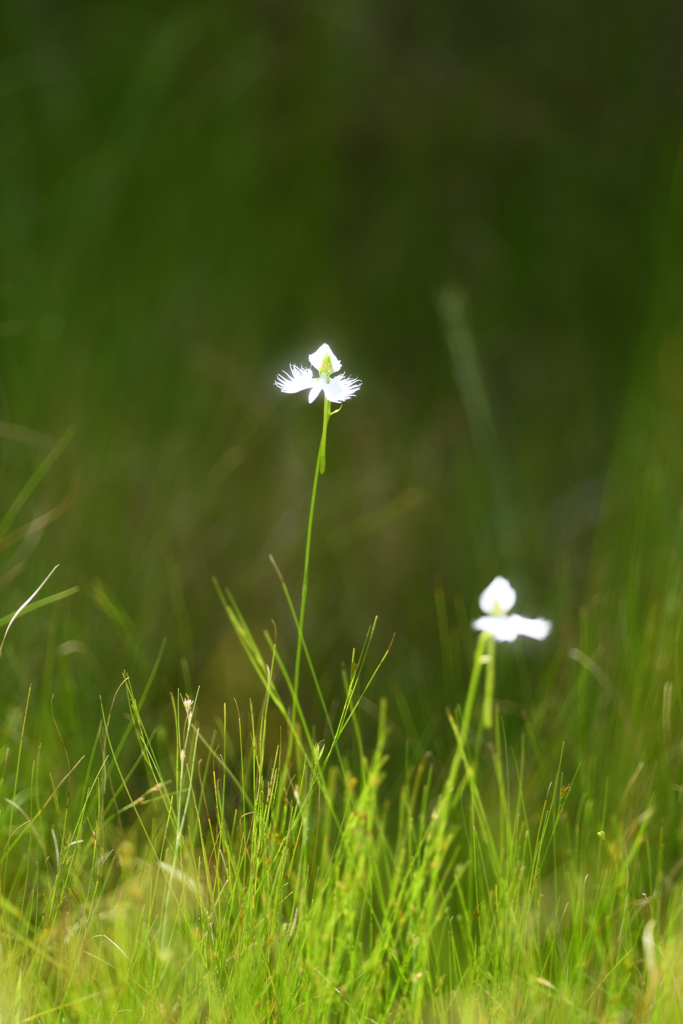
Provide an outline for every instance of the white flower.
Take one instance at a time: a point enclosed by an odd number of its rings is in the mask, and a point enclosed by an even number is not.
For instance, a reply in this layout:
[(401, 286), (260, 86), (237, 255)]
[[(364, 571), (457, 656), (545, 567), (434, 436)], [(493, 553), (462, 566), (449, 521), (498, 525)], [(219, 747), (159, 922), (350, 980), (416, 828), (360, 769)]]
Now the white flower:
[(485, 614), (472, 622), (472, 628), (480, 632), (487, 632), (500, 642), (512, 642), (520, 635), (539, 640), (546, 639), (552, 628), (552, 622), (542, 618), (530, 618), (510, 613), (515, 604), (517, 595), (515, 590), (507, 579), (498, 575), (479, 596), (479, 607)]
[(314, 378), (312, 369), (290, 365), (290, 374), (280, 373), (274, 383), (282, 391), (290, 394), (309, 389), (308, 402), (312, 403), (322, 391), (331, 403), (341, 403), (353, 397), (362, 385), (360, 380), (347, 377), (342, 373), (332, 378), (332, 373), (337, 374), (342, 365), (327, 343), (323, 343), (309, 358), (310, 363), (318, 372), (318, 376)]

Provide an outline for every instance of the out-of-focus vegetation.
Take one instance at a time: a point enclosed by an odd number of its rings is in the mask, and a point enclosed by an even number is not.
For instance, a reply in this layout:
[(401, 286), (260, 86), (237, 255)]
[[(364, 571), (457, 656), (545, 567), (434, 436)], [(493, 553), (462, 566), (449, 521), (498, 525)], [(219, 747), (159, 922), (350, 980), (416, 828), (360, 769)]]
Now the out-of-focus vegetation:
[[(275, 373), (327, 336), (364, 386), (354, 408), (336, 421), (314, 552), (322, 583), (310, 602), (313, 642), (329, 683), (376, 613), (384, 639), (398, 633), (390, 678), (413, 706), (415, 733), (429, 745), (430, 719), (461, 694), (443, 690), (432, 598), (437, 577), (462, 627), (483, 584), (499, 569), (515, 576), (529, 603), (571, 625), (585, 591), (588, 557), (618, 416), (648, 297), (675, 141), (676, 9), (671, 2), (596, 11), (590, 5), (517, 3), (504, 11), (485, 5), (401, 4), (133, 4), (104, 2), (95, 5), (5, 4), (2, 13), (2, 419), (55, 438), (73, 422), (79, 430), (69, 455), (38, 500), (36, 514), (60, 504), (75, 477), (79, 496), (28, 562), (25, 548), (13, 556), (38, 575), (60, 559), (63, 584), (81, 584), (83, 596), (56, 628), (56, 644), (77, 639), (91, 655), (70, 657), (69, 672), (82, 693), (111, 692), (122, 666), (146, 672), (164, 635), (170, 637), (161, 692), (180, 681), (180, 656), (218, 703), (244, 683), (209, 584), (212, 573), (230, 584), (262, 627), (283, 615), (269, 552), (292, 580), (300, 574), (304, 514), (318, 418), (271, 387)], [(467, 411), (471, 374), (456, 375), (437, 307), (440, 290), (451, 284), (463, 290), (480, 374), (493, 418), (497, 453), (484, 461)], [(3, 487), (12, 495), (49, 442), (38, 437), (38, 446), (2, 440)], [(133, 652), (88, 596), (98, 578), (136, 624), (140, 647)], [(31, 587), (26, 571), (3, 590), (8, 607)], [(509, 699), (527, 701), (511, 676)], [(8, 697), (26, 684), (5, 680)]]

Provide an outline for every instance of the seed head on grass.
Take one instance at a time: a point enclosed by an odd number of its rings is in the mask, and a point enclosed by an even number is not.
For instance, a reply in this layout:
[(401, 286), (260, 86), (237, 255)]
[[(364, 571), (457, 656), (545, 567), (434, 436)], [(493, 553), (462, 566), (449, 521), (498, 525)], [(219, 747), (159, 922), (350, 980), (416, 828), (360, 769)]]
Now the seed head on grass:
[(327, 343), (323, 343), (315, 352), (309, 355), (309, 361), (314, 369), (318, 370), (318, 376), (314, 378), (312, 369), (290, 364), (290, 373), (280, 373), (274, 383), (282, 392), (290, 394), (309, 389), (308, 402), (312, 403), (322, 391), (328, 401), (335, 404), (343, 402), (353, 397), (361, 387), (361, 381), (338, 373), (342, 365)]
[(479, 596), (479, 606), (484, 615), (473, 621), (472, 626), (475, 631), (488, 633), (499, 642), (513, 642), (519, 635), (538, 640), (546, 639), (552, 628), (552, 622), (543, 618), (530, 618), (510, 613), (516, 602), (517, 595), (515, 590), (507, 579), (499, 575), (495, 577)]

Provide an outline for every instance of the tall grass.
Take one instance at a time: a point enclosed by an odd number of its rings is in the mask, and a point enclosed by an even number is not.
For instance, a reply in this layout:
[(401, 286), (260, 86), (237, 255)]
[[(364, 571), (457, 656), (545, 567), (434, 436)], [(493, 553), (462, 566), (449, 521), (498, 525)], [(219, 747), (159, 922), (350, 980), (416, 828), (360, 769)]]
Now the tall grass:
[[(126, 675), (112, 708), (103, 708), (101, 725), (87, 758), (69, 765), (59, 778), (23, 730), (18, 742), (6, 735), (1, 814), (2, 1021), (112, 1019), (121, 1013), (137, 1020), (302, 1021), (614, 1020), (646, 1014), (656, 994), (653, 1020), (677, 1020), (682, 949), (678, 938), (680, 890), (663, 876), (661, 837), (649, 834), (652, 807), (622, 826), (589, 800), (579, 800), (575, 815), (565, 809), (572, 788), (559, 763), (538, 810), (525, 802), (526, 757), (509, 749), (499, 712), (489, 739), (475, 727), (483, 638), (477, 649), (465, 707), (452, 716), (453, 748), (450, 763), (439, 778), (426, 759), (408, 766), (393, 800), (383, 790), (389, 733), (386, 704), (381, 704), (375, 744), (366, 751), (358, 724), (358, 701), (372, 677), (370, 636), (344, 678), (345, 701), (328, 743), (316, 742), (301, 707), (288, 757), (286, 711), (275, 681), (289, 679), (273, 641), (260, 647), (233, 605), (225, 605), (271, 700), (281, 712), (281, 741), (268, 761), (265, 706), (244, 724), (238, 758), (231, 759), (226, 735), (209, 738), (198, 728), (199, 704), (175, 695), (175, 741), (166, 749), (145, 723), (144, 700)], [(494, 772), (495, 796), (477, 782), (484, 759)], [(664, 898), (669, 906), (667, 929), (646, 922), (662, 921)]]

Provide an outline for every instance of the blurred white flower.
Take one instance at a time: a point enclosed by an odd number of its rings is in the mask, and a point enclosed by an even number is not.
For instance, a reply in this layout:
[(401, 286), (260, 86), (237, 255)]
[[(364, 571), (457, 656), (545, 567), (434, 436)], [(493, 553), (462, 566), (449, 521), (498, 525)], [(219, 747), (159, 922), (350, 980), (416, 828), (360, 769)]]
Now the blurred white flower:
[(542, 618), (529, 618), (516, 614), (509, 614), (515, 604), (517, 595), (515, 590), (507, 579), (498, 575), (479, 596), (479, 604), (481, 611), (486, 613), (474, 621), (471, 627), (477, 631), (490, 633), (498, 642), (512, 642), (520, 635), (539, 640), (546, 639), (552, 628), (552, 622)]
[(353, 397), (362, 385), (360, 380), (347, 377), (343, 374), (333, 377), (341, 368), (341, 362), (334, 354), (327, 343), (323, 343), (309, 358), (310, 363), (319, 373), (315, 378), (311, 369), (290, 364), (290, 373), (280, 373), (274, 383), (282, 392), (290, 394), (309, 389), (308, 402), (312, 403), (322, 391), (331, 403), (341, 403)]

